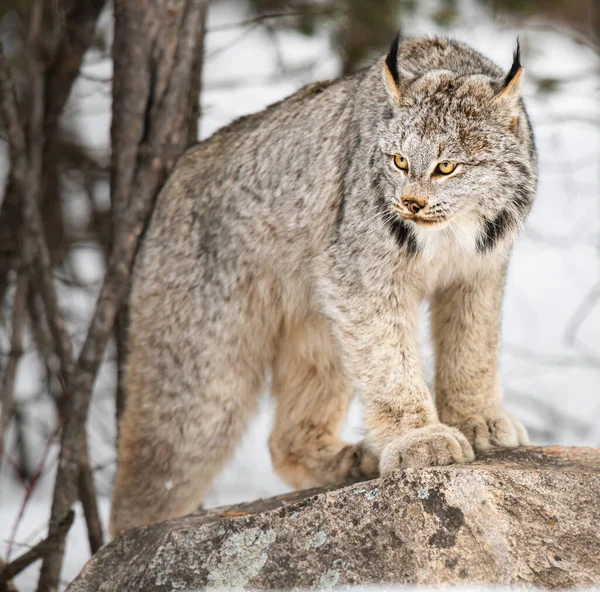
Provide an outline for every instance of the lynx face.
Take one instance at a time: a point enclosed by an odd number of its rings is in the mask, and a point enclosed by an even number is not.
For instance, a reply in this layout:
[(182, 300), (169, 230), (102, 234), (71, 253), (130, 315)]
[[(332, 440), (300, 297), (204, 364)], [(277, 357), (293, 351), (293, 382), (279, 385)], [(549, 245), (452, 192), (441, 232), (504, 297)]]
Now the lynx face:
[[(535, 171), (529, 125), (519, 97), (519, 84), (522, 71), (516, 53), (511, 76), (504, 79), (480, 73), (464, 74), (445, 69), (435, 69), (416, 76), (411, 72), (398, 75), (398, 82), (389, 96), (391, 104), (383, 115), (375, 161), (378, 163), (375, 183), (380, 193), (380, 206), (396, 224), (403, 225), (407, 236), (413, 236), (421, 244), (424, 237), (441, 232), (457, 242), (466, 250), (485, 251), (493, 248), (500, 239), (518, 230), (531, 206), (535, 182)], [(391, 84), (393, 76), (386, 73), (384, 83)]]

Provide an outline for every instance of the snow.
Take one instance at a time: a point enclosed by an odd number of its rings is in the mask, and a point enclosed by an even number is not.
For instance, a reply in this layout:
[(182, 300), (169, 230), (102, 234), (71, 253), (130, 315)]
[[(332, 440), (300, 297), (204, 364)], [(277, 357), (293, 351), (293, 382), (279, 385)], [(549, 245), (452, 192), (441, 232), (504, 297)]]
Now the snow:
[[(449, 31), (436, 27), (428, 16), (432, 9), (429, 2), (418, 3), (418, 11), (402, 24), (405, 35), (443, 33), (464, 40), (508, 69), (518, 34), (521, 42), (526, 73), (524, 94), (536, 131), (540, 163), (540, 180), (537, 201), (524, 234), (517, 244), (510, 267), (504, 310), (502, 372), (508, 409), (526, 422), (534, 443), (554, 442), (567, 445), (600, 445), (600, 401), (598, 397), (600, 306), (591, 310), (572, 340), (567, 332), (580, 306), (599, 280), (598, 239), (600, 232), (600, 125), (590, 125), (588, 119), (598, 121), (598, 57), (591, 49), (558, 32), (494, 22), (480, 3), (463, 0), (460, 23)], [(247, 31), (222, 26), (243, 21), (246, 15), (239, 2), (219, 2), (210, 9), (209, 26), (201, 134), (203, 139), (236, 117), (257, 110), (289, 94), (307, 82), (336, 76), (341, 65), (331, 48), (326, 27), (310, 38), (291, 32), (276, 34), (280, 57), (273, 51), (273, 41), (260, 26)], [(287, 487), (272, 471), (267, 446), (272, 414), (266, 393), (258, 414), (229, 465), (217, 479), (207, 499), (207, 508), (286, 492)], [(7, 461), (0, 470), (0, 556), (6, 557), (10, 540), (14, 539), (12, 558), (44, 536), (51, 500), (57, 454), (57, 444), (50, 445), (44, 472), (27, 503), (16, 533), (12, 532), (23, 501), (24, 489)], [(93, 464), (103, 467), (96, 474), (102, 517), (106, 526), (109, 512), (109, 492), (115, 466), (114, 437), (114, 364), (109, 351), (94, 394), (89, 432)], [(65, 114), (73, 130), (102, 158), (108, 158), (110, 102), (106, 86), (81, 79), (74, 92), (77, 99)], [(74, 254), (70, 265), (91, 285), (88, 291), (61, 288), (61, 296), (74, 330), (90, 313), (103, 271), (102, 258), (87, 245)], [(55, 420), (50, 404), (27, 406), (32, 467), (39, 463)], [(69, 535), (63, 578), (66, 583), (77, 574), (89, 555), (85, 529), (77, 506), (77, 517)], [(32, 356), (27, 356), (17, 377), (18, 400), (32, 400), (40, 390), (42, 372)], [(343, 434), (350, 441), (360, 440), (360, 404), (353, 402)], [(565, 78), (555, 94), (538, 94), (534, 80), (549, 77)], [(87, 217), (86, 202), (76, 197), (64, 205), (74, 223)], [(36, 589), (37, 569), (30, 568), (15, 580), (22, 592)], [(86, 65), (86, 74), (110, 77), (112, 66), (108, 61)], [(423, 346), (426, 365), (431, 375), (431, 352), (424, 333)], [(109, 202), (106, 187), (96, 197), (106, 208)], [(282, 73), (280, 61), (296, 73)], [(103, 15), (103, 26), (109, 26), (110, 15)], [(84, 336), (74, 334), (77, 347)]]

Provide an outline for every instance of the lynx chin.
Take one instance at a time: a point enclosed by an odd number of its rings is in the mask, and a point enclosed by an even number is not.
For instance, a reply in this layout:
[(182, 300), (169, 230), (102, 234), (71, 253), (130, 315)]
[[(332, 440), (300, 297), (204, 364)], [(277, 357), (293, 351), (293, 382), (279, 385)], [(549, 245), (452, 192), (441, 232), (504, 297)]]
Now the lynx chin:
[[(452, 40), (429, 38), (401, 41), (396, 37), (388, 54), (355, 75), (310, 85), (262, 112), (239, 119), (184, 154), (163, 188), (136, 261), (131, 294), (127, 368), (123, 379), (128, 401), (120, 426), (118, 469), (113, 495), (111, 527), (113, 535), (127, 528), (192, 512), (200, 505), (216, 474), (231, 456), (252, 415), (269, 375), (275, 414), (269, 445), (275, 470), (294, 489), (389, 473), (396, 469), (471, 461), (476, 450), (527, 445), (526, 429), (502, 409), (498, 365), (501, 306), (509, 251), (532, 205), (536, 181), (536, 160), (532, 131), (519, 93), (522, 74), (518, 46), (508, 73), (467, 45)], [(436, 367), (433, 397), (424, 380), (416, 338), (417, 311), (423, 299), (429, 300)], [(364, 403), (364, 442), (350, 446), (337, 435), (354, 391)]]

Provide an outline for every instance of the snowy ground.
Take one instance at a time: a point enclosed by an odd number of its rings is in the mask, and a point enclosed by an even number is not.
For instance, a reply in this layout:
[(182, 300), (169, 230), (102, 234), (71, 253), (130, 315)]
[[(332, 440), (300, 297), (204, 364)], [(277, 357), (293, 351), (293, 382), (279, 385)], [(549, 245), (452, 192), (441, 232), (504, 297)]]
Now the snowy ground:
[[(600, 445), (600, 400), (598, 396), (600, 307), (591, 310), (573, 338), (572, 329), (580, 306), (600, 279), (598, 253), (600, 230), (600, 127), (598, 116), (599, 60), (592, 50), (564, 33), (529, 25), (516, 27), (492, 21), (479, 3), (465, 0), (459, 26), (447, 31), (432, 26), (429, 1), (420, 3), (418, 13), (402, 26), (406, 35), (442, 33), (464, 40), (508, 69), (516, 37), (520, 35), (527, 78), (524, 93), (537, 134), (540, 162), (540, 184), (536, 203), (525, 233), (516, 247), (507, 284), (503, 332), (504, 350), (502, 365), (507, 407), (525, 421), (535, 443), (555, 442), (568, 445)], [(204, 101), (205, 114), (200, 126), (203, 138), (239, 115), (255, 111), (287, 95), (306, 82), (336, 76), (340, 63), (331, 50), (326, 30), (311, 39), (292, 33), (278, 35), (279, 57), (273, 49), (273, 40), (259, 27), (246, 32), (239, 28), (222, 28), (245, 18), (239, 3), (219, 3), (210, 13)], [(287, 487), (273, 474), (266, 445), (271, 418), (266, 395), (259, 414), (233, 460), (215, 483), (206, 506), (222, 505), (283, 492)], [(6, 557), (8, 542), (14, 539), (12, 558), (43, 536), (49, 512), (57, 450), (51, 446), (42, 477), (27, 504), (16, 534), (13, 530), (23, 501), (24, 487), (17, 482), (7, 462), (0, 472), (0, 555)], [(109, 488), (114, 470), (114, 409), (109, 394), (114, 387), (113, 366), (108, 362), (99, 380), (91, 417), (90, 440), (94, 463), (105, 467), (97, 473), (102, 515), (107, 521)], [(76, 90), (82, 100), (66, 117), (101, 154), (107, 154), (111, 105), (99, 88), (83, 81)], [(87, 539), (80, 519), (69, 534), (64, 580), (72, 580), (88, 557)], [(71, 264), (91, 282), (101, 279), (102, 263), (96, 252), (82, 248)], [(32, 361), (23, 364), (18, 381), (18, 396), (24, 400), (39, 390), (39, 370)], [(64, 302), (71, 315), (88, 315), (94, 294), (64, 292)], [(360, 438), (360, 407), (354, 404), (344, 431), (349, 440)], [(538, 93), (536, 80), (553, 77), (564, 81), (552, 95)], [(37, 570), (31, 569), (15, 580), (21, 592), (35, 589)], [(42, 429), (32, 436), (32, 446), (41, 457), (47, 436)], [(71, 216), (86, 216), (86, 209), (75, 199), (68, 206)], [(281, 71), (281, 61), (290, 70), (315, 62), (305, 72), (289, 75)], [(97, 75), (110, 75), (110, 63), (87, 69)], [(40, 422), (53, 414), (51, 408), (32, 411)], [(431, 356), (425, 336), (422, 345), (427, 366), (431, 367)]]

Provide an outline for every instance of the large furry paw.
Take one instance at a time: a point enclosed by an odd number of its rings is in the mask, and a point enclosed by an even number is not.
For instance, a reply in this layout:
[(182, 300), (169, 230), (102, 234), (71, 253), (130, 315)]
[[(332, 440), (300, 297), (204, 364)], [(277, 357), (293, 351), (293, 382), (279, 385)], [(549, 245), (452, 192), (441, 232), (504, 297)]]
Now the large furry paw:
[(394, 440), (383, 449), (380, 460), (380, 471), (383, 476), (397, 469), (412, 467), (422, 467), (437, 466), (470, 461), (474, 460), (474, 454), (470, 444), (461, 432), (449, 426), (438, 423), (412, 430), (405, 435)]
[(464, 434), (474, 448), (480, 452), (494, 447), (511, 448), (528, 445), (529, 441), (526, 430), (519, 421), (501, 409), (494, 411), (472, 416), (461, 422), (454, 425)]

